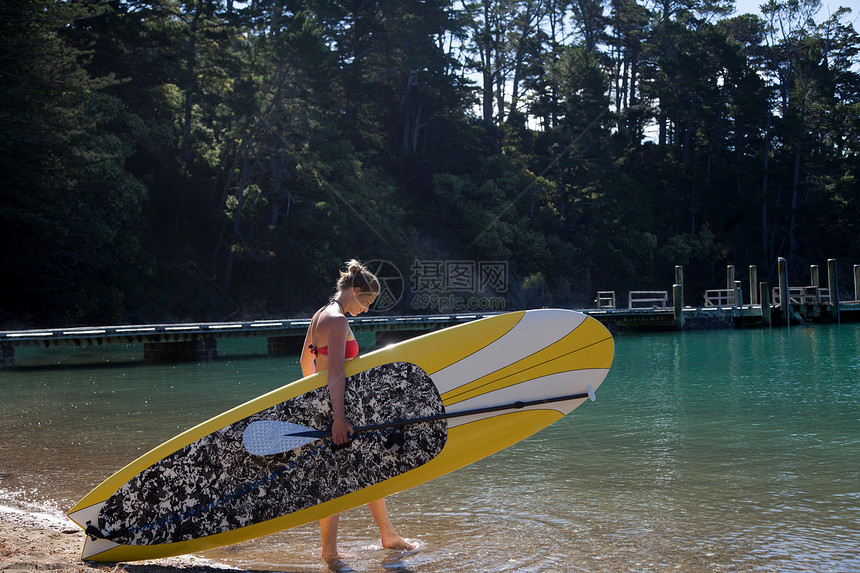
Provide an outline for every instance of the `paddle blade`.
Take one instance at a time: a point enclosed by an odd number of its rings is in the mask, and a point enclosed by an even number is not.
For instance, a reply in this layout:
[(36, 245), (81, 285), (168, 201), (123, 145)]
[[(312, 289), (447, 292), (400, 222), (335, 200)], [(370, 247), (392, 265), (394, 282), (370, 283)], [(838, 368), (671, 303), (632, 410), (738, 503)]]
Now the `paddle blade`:
[(292, 450), (319, 439), (327, 434), (308, 427), (287, 422), (272, 420), (264, 420), (254, 422), (248, 425), (243, 434), (243, 446), (253, 455), (272, 455)]

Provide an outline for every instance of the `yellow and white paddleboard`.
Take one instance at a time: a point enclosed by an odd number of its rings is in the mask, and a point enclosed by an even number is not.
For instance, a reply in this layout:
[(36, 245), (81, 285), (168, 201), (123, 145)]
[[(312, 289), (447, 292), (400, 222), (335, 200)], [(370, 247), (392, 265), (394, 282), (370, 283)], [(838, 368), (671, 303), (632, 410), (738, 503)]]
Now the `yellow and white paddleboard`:
[(306, 377), (221, 414), (169, 440), (123, 468), (93, 490), (69, 511), (69, 517), (86, 531), (83, 559), (115, 562), (158, 558), (203, 550), (247, 540), (320, 519), (429, 481), (505, 448), (549, 426), (591, 397), (608, 372), (615, 350), (611, 335), (598, 321), (575, 311), (544, 309), (498, 315), (420, 336), (348, 361), (345, 399), (348, 417), (356, 432), (348, 447), (335, 448), (328, 433), (332, 419), (325, 372)]

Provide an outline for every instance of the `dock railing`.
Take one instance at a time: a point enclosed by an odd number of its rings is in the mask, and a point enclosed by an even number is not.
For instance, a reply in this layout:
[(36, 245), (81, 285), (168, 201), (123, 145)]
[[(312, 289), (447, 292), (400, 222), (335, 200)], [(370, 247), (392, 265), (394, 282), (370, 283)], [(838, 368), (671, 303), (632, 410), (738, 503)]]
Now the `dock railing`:
[[(815, 286), (802, 286), (800, 287), (789, 287), (787, 296), (790, 304), (796, 304), (800, 305), (811, 304), (828, 304), (831, 302), (829, 289)], [(781, 304), (779, 289), (775, 287), (772, 293), (772, 299), (777, 306)]]
[(736, 306), (737, 298), (737, 289), (711, 289), (704, 292), (704, 306), (707, 307)]
[(630, 291), (628, 297), (628, 309), (641, 308), (668, 308), (669, 304), (669, 300), (668, 291)]
[(599, 310), (610, 309), (616, 309), (616, 298), (615, 291), (598, 291), (597, 296), (594, 302), (594, 307)]

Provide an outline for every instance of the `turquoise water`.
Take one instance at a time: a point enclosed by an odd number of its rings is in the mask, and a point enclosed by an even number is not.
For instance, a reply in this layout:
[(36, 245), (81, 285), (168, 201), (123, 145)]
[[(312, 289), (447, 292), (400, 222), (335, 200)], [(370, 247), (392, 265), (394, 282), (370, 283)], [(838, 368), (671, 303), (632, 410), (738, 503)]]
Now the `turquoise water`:
[[(345, 513), (340, 530), (345, 571), (412, 571), (420, 573), (462, 571), (860, 571), (860, 324), (803, 328), (618, 336), (615, 362), (594, 403), (589, 402), (547, 430), (485, 460), (389, 499), (394, 522), (405, 537), (418, 540), (420, 549), (408, 555), (380, 551), (370, 514), (362, 508)], [(0, 504), (24, 503), (59, 513), (128, 461), (191, 425), (298, 377), (297, 358), (238, 357), (225, 350), (217, 363), (141, 366), (137, 348), (98, 350), (111, 360), (109, 366), (27, 367), (27, 363), (81, 361), (80, 351), (18, 351), (20, 367), (0, 371)], [(297, 572), (326, 570), (320, 562), (316, 525), (311, 524), (259, 540), (207, 553), (212, 559), (251, 569)]]

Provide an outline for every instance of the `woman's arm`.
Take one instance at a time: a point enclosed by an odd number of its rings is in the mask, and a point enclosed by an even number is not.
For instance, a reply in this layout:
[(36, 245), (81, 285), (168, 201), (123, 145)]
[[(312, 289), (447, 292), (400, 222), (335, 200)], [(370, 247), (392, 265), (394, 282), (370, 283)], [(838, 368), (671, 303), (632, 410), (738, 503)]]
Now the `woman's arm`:
[(345, 416), (344, 398), (345, 386), (345, 347), (347, 335), (349, 330), (348, 321), (344, 315), (326, 317), (326, 323), (328, 334), (328, 361), (327, 380), (334, 418), (332, 429), (332, 434), (334, 442), (339, 445), (347, 442), (352, 430)]

